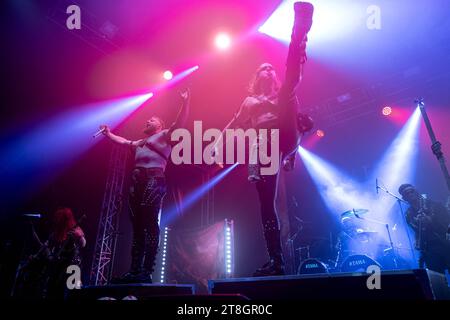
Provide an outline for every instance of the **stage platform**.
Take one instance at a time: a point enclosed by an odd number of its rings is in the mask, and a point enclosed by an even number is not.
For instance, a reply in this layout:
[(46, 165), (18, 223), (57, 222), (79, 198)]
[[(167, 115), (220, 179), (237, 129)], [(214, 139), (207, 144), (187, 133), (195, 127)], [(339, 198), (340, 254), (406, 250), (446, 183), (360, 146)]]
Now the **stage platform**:
[(177, 300), (200, 301), (224, 300), (231, 301), (260, 300), (296, 300), (319, 299), (359, 299), (372, 300), (376, 299), (409, 300), (450, 300), (450, 289), (445, 275), (424, 269), (415, 270), (389, 271), (382, 271), (380, 277), (380, 289), (369, 289), (367, 282), (370, 275), (366, 273), (345, 273), (301, 275), (223, 279), (208, 280), (208, 294), (196, 295), (194, 284), (130, 284), (99, 286), (89, 286), (69, 292), (68, 300), (97, 300), (101, 299), (112, 300), (134, 299), (139, 300)]
[(242, 278), (209, 280), (208, 285), (210, 294), (222, 294), (237, 293), (245, 296), (252, 300), (287, 300), (320, 299), (400, 299), (407, 300), (411, 299), (428, 300), (450, 300), (450, 290), (445, 275), (424, 269), (415, 270), (389, 271), (381, 271), (380, 283), (381, 289), (368, 289), (367, 282), (370, 275), (366, 273), (346, 273), (303, 275), (279, 276), (254, 278)]
[(153, 299), (161, 298), (162, 299), (169, 299), (172, 297), (185, 297), (187, 298), (195, 294), (195, 286), (188, 284), (120, 284), (116, 285), (96, 286), (87, 286), (80, 289), (71, 291), (68, 297), (69, 300), (96, 300), (103, 299), (107, 300), (111, 298), (118, 300), (134, 298), (138, 300)]

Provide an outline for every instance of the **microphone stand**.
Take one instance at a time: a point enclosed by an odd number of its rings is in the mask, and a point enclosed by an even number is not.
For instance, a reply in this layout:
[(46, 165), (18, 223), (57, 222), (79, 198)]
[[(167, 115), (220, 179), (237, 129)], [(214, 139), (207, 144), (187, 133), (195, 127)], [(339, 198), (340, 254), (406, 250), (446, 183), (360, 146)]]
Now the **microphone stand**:
[[(296, 265), (295, 261), (296, 251), (294, 248), (294, 241), (298, 236), (301, 232), (303, 228), (303, 221), (301, 220), (294, 214), (294, 218), (299, 222), (299, 228), (298, 226), (296, 233), (291, 236), (289, 236), (286, 242), (288, 248), (291, 261), (290, 266), (291, 270), (291, 274), (297, 274), (295, 266)], [(287, 210), (287, 212), (291, 212), (289, 211), (294, 207), (298, 207), (296, 203), (292, 203)]]
[[(390, 245), (390, 248), (386, 250), (393, 250), (394, 255), (393, 260), (394, 258), (394, 262), (395, 268), (398, 268), (397, 257), (396, 251), (393, 243), (389, 226), (389, 224), (376, 220), (362, 217), (359, 215), (354, 211), (354, 215), (359, 219), (374, 223), (378, 224), (383, 225), (385, 226), (387, 231)], [(381, 189), (382, 188), (378, 186), (378, 188), (379, 188)]]
[[(419, 98), (414, 101), (420, 109), (422, 116), (426, 126), (430, 139), (432, 143), (431, 148), (433, 153), (436, 157), (439, 162), (448, 190), (450, 191), (450, 175), (448, 169), (446, 165), (446, 161), (442, 149), (442, 145), (437, 139), (433, 129), (429, 118), (425, 108), (425, 104), (423, 98)], [(450, 207), (450, 196), (447, 201), (447, 206), (446, 206), (449, 211)], [(423, 265), (423, 257), (421, 257), (420, 265)], [(422, 232), (422, 229), (419, 230)]]
[[(382, 187), (377, 184), (377, 189), (384, 191), (387, 194), (396, 199), (397, 202), (400, 209), (401, 219), (402, 223), (407, 235), (411, 253), (414, 261), (416, 261), (416, 256), (413, 244), (408, 230), (405, 226), (406, 226), (406, 219), (403, 208), (402, 203), (406, 203), (406, 201), (405, 201), (385, 188)], [(396, 255), (396, 251), (392, 246), (392, 241), (388, 225), (385, 226), (388, 228), (388, 232), (390, 240), (391, 246), (393, 248), (394, 256), (394, 262), (397, 267)]]
[(450, 191), (450, 175), (446, 163), (444, 155), (441, 148), (441, 143), (437, 140), (430, 121), (426, 111), (424, 102), (422, 97), (414, 101), (420, 109), (425, 124), (432, 143), (431, 147), (433, 152), (440, 164), (441, 169), (449, 191)]
[(389, 226), (386, 222), (386, 226), (385, 224), (387, 230), (390, 244), (390, 247), (393, 251), (393, 255), (394, 265), (396, 269), (398, 268), (397, 255), (396, 248), (395, 250), (391, 235), (389, 227)]

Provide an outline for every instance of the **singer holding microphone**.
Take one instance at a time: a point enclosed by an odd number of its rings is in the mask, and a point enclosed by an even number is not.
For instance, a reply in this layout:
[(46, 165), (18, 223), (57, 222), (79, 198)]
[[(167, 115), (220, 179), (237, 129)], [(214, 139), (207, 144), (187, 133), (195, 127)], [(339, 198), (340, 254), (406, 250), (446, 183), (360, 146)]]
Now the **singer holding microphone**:
[(409, 225), (415, 232), (416, 244), (416, 249), (420, 251), (420, 256), (419, 266), (422, 267), (424, 263), (426, 268), (443, 273), (446, 269), (450, 271), (450, 242), (447, 238), (448, 227), (450, 224), (450, 213), (444, 205), (429, 199), (424, 195), (420, 194), (412, 184), (402, 184), (399, 188), (399, 192), (403, 198), (410, 206), (406, 213), (406, 220)]
[(155, 260), (159, 245), (159, 237), (160, 233), (158, 217), (166, 191), (165, 172), (166, 165), (172, 149), (173, 143), (170, 138), (172, 132), (185, 124), (189, 110), (190, 93), (188, 89), (180, 93), (182, 105), (174, 123), (168, 128), (164, 128), (164, 122), (159, 118), (154, 116), (147, 120), (143, 131), (145, 138), (133, 141), (119, 136), (112, 133), (107, 125), (100, 126), (101, 132), (115, 143), (129, 146), (135, 151), (135, 164), (132, 173), (132, 181), (129, 194), (129, 203), (133, 234), (131, 253), (131, 266), (129, 272), (111, 282), (118, 283), (151, 283)]

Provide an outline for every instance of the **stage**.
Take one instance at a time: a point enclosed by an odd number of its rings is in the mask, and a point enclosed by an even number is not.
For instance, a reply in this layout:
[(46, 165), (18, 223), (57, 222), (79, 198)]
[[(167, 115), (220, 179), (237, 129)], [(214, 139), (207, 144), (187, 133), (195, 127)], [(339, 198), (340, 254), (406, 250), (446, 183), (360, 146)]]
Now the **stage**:
[(2, 74), (0, 133), (0, 299), (48, 301), (62, 299), (75, 302), (136, 300), (141, 301), (245, 301), (361, 300), (449, 300), (447, 275), (450, 270), (450, 175), (447, 161), (450, 143), (450, 1), (362, 0), (283, 0), (163, 0), (59, 0), (31, 1), (5, 0), (1, 2), (2, 55), (0, 59)]
[(211, 301), (248, 302), (265, 301), (294, 301), (327, 299), (328, 300), (420, 300), (424, 301), (439, 300), (450, 300), (450, 288), (444, 275), (428, 270), (419, 269), (415, 270), (391, 271), (381, 271), (378, 288), (372, 288), (368, 285), (370, 274), (364, 273), (347, 273), (258, 277), (208, 280), (208, 294), (196, 294), (194, 285), (148, 284), (89, 286), (70, 292), (69, 301), (117, 300), (138, 300), (153, 301), (172, 300), (206, 302)]

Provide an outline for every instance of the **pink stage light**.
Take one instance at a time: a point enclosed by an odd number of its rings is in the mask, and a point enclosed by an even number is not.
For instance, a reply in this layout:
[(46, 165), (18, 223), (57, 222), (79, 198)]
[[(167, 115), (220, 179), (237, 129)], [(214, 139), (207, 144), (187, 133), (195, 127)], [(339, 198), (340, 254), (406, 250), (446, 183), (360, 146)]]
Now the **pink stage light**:
[[(196, 65), (172, 76), (172, 78), (168, 81), (163, 82), (151, 88), (153, 92), (157, 93), (163, 90), (165, 90), (173, 86), (181, 81), (191, 74), (199, 69), (199, 65)], [(169, 79), (163, 78), (167, 80)]]
[(392, 109), (391, 107), (387, 106), (385, 106), (382, 110), (382, 114), (385, 116), (389, 116), (391, 115), (393, 110)]
[(227, 50), (231, 45), (231, 38), (228, 34), (224, 33), (220, 33), (216, 35), (215, 39), (215, 43), (216, 47), (220, 50)]
[(319, 130), (316, 131), (316, 134), (319, 138), (323, 138), (325, 136), (325, 132), (324, 131), (319, 129)]
[(163, 78), (168, 81), (172, 79), (173, 77), (173, 73), (170, 71), (168, 70), (163, 73)]

